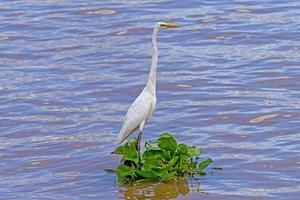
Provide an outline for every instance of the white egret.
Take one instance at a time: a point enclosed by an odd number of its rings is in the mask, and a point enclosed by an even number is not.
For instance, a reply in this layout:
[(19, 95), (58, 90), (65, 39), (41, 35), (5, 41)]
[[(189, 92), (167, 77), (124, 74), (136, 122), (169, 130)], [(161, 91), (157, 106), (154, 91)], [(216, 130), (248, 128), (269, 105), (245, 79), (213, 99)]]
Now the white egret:
[(157, 34), (161, 28), (177, 28), (181, 26), (169, 23), (161, 22), (157, 22), (154, 28), (152, 39), (152, 59), (151, 66), (148, 79), (146, 85), (140, 94), (131, 105), (128, 110), (126, 115), (123, 121), (123, 124), (118, 136), (118, 142), (121, 143), (132, 134), (135, 130), (139, 131), (136, 144), (136, 148), (138, 152), (139, 164), (141, 164), (140, 155), (140, 147), (141, 135), (145, 124), (149, 119), (152, 115), (155, 109), (156, 105), (156, 75), (158, 58), (157, 43)]

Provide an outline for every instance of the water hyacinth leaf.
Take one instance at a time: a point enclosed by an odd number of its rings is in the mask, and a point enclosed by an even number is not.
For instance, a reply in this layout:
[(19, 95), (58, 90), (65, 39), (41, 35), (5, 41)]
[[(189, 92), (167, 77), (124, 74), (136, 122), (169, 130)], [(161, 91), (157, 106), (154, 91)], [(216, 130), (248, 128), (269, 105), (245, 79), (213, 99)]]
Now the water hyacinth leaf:
[(178, 176), (177, 172), (172, 172), (170, 173), (166, 173), (162, 178), (163, 181), (169, 181), (174, 180), (172, 181), (177, 181), (178, 177)]
[(135, 177), (136, 177), (134, 168), (129, 167), (125, 165), (121, 164), (116, 170), (116, 172), (117, 176), (120, 181), (130, 181), (135, 179)]
[(166, 161), (170, 161), (172, 158), (170, 151), (166, 150), (164, 150), (163, 153), (163, 157)]
[(150, 180), (153, 181), (163, 181), (178, 180), (180, 176), (181, 178), (186, 179), (188, 175), (193, 177), (196, 174), (202, 175), (206, 174), (202, 170), (206, 168), (212, 161), (210, 158), (203, 161), (204, 162), (199, 163), (198, 158), (200, 155), (200, 149), (183, 144), (178, 144), (173, 136), (168, 133), (164, 133), (155, 141), (151, 142), (149, 141), (145, 143), (145, 149), (141, 156), (142, 160), (141, 165), (138, 161), (138, 153), (135, 145), (136, 139), (127, 143), (123, 146), (119, 147), (112, 153), (122, 155), (121, 165), (117, 168), (116, 173), (121, 183), (136, 181)]
[(165, 168), (167, 170), (172, 171), (174, 167), (175, 168), (178, 166), (176, 164), (179, 159), (179, 157), (177, 156), (175, 157), (168, 162), (168, 163), (163, 166), (163, 168)]
[(124, 146), (119, 146), (121, 147), (117, 147), (112, 153), (112, 154), (123, 155), (124, 150)]
[(130, 142), (126, 144), (123, 147), (123, 152), (124, 160), (131, 160), (137, 162), (138, 158), (138, 156), (137, 151), (135, 146), (135, 142)]
[(191, 164), (190, 165), (193, 170), (196, 170), (197, 168), (197, 164), (199, 163), (195, 162), (191, 162)]
[(180, 160), (180, 163), (189, 163), (189, 162), (191, 159), (191, 157), (187, 155), (181, 155), (179, 156)]
[(188, 170), (189, 165), (187, 163), (183, 163), (179, 168), (178, 166), (178, 170), (183, 174), (187, 172)]
[(163, 157), (163, 151), (159, 149), (150, 149), (148, 150), (147, 150), (143, 153), (142, 158), (145, 160), (157, 160)]
[(136, 170), (135, 173), (139, 176), (145, 179), (148, 179), (153, 180), (158, 179), (157, 175), (153, 172), (152, 171), (144, 170)]
[(177, 147), (177, 143), (173, 136), (171, 134), (167, 133), (162, 133), (164, 134), (161, 134), (157, 141), (158, 148), (159, 146), (161, 149), (173, 152), (175, 152), (175, 151)]
[(179, 169), (180, 173), (184, 173), (188, 170), (190, 163), (188, 161), (190, 160), (188, 156), (182, 155), (180, 155), (179, 158), (179, 162), (178, 171)]
[(152, 167), (152, 170), (157, 176), (162, 177), (166, 172), (167, 174), (167, 171), (161, 167), (154, 167), (153, 169)]
[(161, 166), (158, 161), (153, 161), (155, 160), (151, 161), (145, 161), (143, 164), (143, 169), (147, 170), (151, 170), (150, 171), (154, 168), (159, 167)]
[(208, 165), (212, 163), (212, 159), (210, 158), (209, 158), (205, 160), (199, 164), (198, 168), (198, 172), (202, 172)]
[(188, 155), (192, 157), (199, 157), (200, 155), (200, 149), (195, 147), (189, 147), (188, 150)]
[(177, 146), (177, 150), (179, 154), (187, 155), (188, 153), (188, 147), (189, 149), (188, 145), (184, 144), (180, 144)]

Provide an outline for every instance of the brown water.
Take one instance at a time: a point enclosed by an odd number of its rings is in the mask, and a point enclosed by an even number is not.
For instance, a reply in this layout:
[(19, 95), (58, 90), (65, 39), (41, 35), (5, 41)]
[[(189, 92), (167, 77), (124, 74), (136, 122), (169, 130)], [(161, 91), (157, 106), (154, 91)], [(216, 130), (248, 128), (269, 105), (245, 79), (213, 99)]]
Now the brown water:
[[(300, 194), (300, 61), (300, 1), (269, 1), (235, 1), (96, 1), (0, 1), (0, 192), (0, 199), (204, 199), (298, 199)], [(146, 183), (124, 186), (117, 185), (115, 175), (107, 173), (103, 169), (117, 167), (120, 158), (109, 153), (117, 146), (115, 141), (123, 118), (129, 105), (143, 88), (149, 70), (151, 54), (150, 47), (152, 29), (155, 23), (163, 20), (183, 24), (184, 28), (176, 30), (164, 30), (159, 33), (159, 63), (158, 74), (157, 109), (150, 123), (146, 124), (143, 139), (153, 139), (166, 130), (172, 133), (182, 142), (203, 147), (203, 157), (212, 157), (214, 162), (208, 172), (215, 172), (186, 182), (172, 183)], [(212, 167), (222, 167), (224, 170), (213, 170)]]

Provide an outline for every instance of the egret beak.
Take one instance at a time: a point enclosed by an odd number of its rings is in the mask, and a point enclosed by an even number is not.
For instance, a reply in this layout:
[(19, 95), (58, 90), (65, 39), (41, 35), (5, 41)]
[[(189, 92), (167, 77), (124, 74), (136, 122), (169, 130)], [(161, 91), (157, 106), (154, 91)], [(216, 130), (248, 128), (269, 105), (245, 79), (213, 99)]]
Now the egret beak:
[(175, 24), (169, 23), (165, 23), (161, 25), (163, 28), (178, 28), (182, 27), (182, 26)]

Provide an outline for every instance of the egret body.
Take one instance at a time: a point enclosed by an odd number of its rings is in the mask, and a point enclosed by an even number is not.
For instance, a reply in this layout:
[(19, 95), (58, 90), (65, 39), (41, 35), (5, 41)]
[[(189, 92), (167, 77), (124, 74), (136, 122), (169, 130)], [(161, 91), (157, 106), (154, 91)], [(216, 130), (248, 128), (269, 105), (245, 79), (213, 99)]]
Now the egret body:
[(176, 28), (181, 26), (169, 23), (162, 22), (158, 22), (155, 26), (153, 31), (152, 40), (152, 60), (148, 80), (145, 87), (129, 108), (125, 117), (123, 121), (122, 127), (119, 133), (118, 138), (118, 142), (121, 143), (127, 138), (135, 131), (138, 130), (139, 132), (137, 139), (136, 147), (138, 151), (139, 155), (139, 162), (141, 165), (140, 156), (140, 147), (141, 135), (144, 128), (145, 123), (149, 120), (153, 113), (155, 109), (156, 105), (156, 77), (158, 57), (157, 44), (157, 34), (161, 28)]

